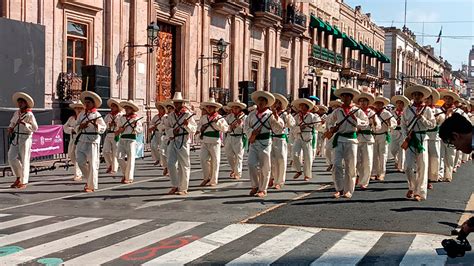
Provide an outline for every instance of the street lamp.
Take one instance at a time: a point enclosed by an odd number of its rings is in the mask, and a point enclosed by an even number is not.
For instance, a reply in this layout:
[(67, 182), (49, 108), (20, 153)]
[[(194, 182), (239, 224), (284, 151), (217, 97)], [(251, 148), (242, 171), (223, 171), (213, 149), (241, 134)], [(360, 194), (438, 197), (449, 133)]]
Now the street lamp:
[(125, 48), (129, 47), (133, 48), (140, 47), (144, 47), (148, 48), (148, 53), (152, 53), (153, 52), (155, 47), (158, 47), (159, 43), (158, 35), (160, 30), (160, 27), (156, 23), (152, 21), (147, 27), (146, 32), (147, 30), (147, 35), (148, 43), (146, 44), (133, 44), (129, 42), (125, 45)]
[(224, 59), (228, 57), (228, 55), (226, 52), (228, 45), (228, 44), (222, 37), (217, 43), (216, 45), (218, 53), (218, 55), (216, 56), (206, 57), (203, 55), (200, 56), (201, 66), (201, 71), (205, 72), (207, 68), (205, 67), (204, 66), (204, 60), (216, 60), (220, 63)]

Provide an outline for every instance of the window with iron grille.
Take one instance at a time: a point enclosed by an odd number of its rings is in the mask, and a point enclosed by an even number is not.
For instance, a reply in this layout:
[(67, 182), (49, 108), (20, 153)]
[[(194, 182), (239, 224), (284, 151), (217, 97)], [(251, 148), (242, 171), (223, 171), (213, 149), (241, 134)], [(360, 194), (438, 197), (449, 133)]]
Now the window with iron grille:
[[(217, 88), (221, 88), (222, 86), (222, 62), (218, 61), (214, 61), (213, 63), (213, 67), (212, 80), (213, 87)], [(220, 55), (216, 54), (213, 56), (217, 57)]]
[(254, 82), (255, 86), (255, 90), (258, 90), (258, 82), (259, 66), (259, 62), (255, 61), (252, 62), (251, 76), (251, 80)]

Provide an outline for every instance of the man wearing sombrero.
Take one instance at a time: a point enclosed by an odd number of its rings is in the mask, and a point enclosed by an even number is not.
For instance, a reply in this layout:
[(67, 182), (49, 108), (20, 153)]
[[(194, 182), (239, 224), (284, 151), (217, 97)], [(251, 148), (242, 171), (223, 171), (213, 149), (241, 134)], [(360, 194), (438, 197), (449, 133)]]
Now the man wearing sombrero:
[(74, 110), (75, 114), (68, 118), (67, 122), (63, 125), (63, 129), (65, 133), (70, 135), (68, 147), (68, 156), (70, 160), (74, 167), (75, 172), (73, 180), (78, 181), (82, 180), (82, 173), (77, 163), (75, 152), (76, 148), (75, 141), (77, 136), (77, 132), (75, 130), (77, 121), (77, 117), (84, 111), (84, 106), (81, 101), (76, 101), (69, 104), (69, 107)]
[(169, 114), (164, 124), (165, 126), (166, 134), (170, 139), (167, 151), (168, 159), (168, 166), (172, 187), (168, 194), (187, 195), (189, 186), (190, 170), (190, 136), (195, 133), (197, 128), (197, 125), (193, 117), (195, 115), (189, 111), (185, 105), (188, 100), (183, 98), (181, 92), (175, 92), (173, 100), (175, 111)]
[(330, 131), (328, 130), (336, 125), (337, 124), (331, 124), (328, 120), (329, 117), (332, 112), (338, 108), (343, 104), (341, 100), (339, 99), (335, 99), (337, 100), (330, 101), (328, 105), (329, 105), (330, 113), (327, 117), (325, 121), (326, 130), (325, 131), (323, 135), (323, 136), (326, 140), (325, 152), (324, 157), (325, 155), (326, 162), (328, 165), (326, 171), (332, 171), (333, 167), (333, 155), (334, 151), (333, 142), (334, 135), (329, 139), (326, 138), (326, 133)]
[(107, 169), (106, 173), (110, 173), (115, 174), (118, 169), (118, 162), (117, 158), (118, 154), (118, 143), (115, 139), (115, 133), (119, 126), (119, 122), (123, 114), (123, 109), (120, 105), (120, 101), (112, 98), (107, 101), (108, 106), (112, 111), (105, 116), (104, 120), (107, 126), (105, 139), (104, 140), (103, 148), (102, 152), (105, 160)]
[(427, 108), (423, 101), (431, 95), (431, 91), (428, 87), (420, 85), (417, 85), (406, 88), (404, 93), (406, 97), (411, 98), (413, 102), (406, 110), (402, 117), (402, 129), (407, 137), (402, 145), (406, 152), (406, 163), (405, 170), (408, 180), (409, 189), (406, 195), (407, 199), (413, 199), (417, 201), (426, 200), (427, 196), (428, 180), (428, 141), (427, 130), (435, 127), (436, 123), (434, 115), (431, 108)]
[[(298, 108), (299, 113), (295, 118), (295, 125), (292, 129), (295, 134), (295, 141), (292, 150), (293, 166), (296, 171), (294, 178), (295, 180), (304, 174), (304, 180), (307, 181), (312, 178), (313, 149), (316, 144), (316, 131), (321, 122), (320, 117), (313, 114), (310, 110), (314, 109), (314, 102), (308, 99), (302, 98), (293, 101), (291, 104)], [(301, 153), (303, 154), (303, 158), (301, 158)], [(303, 159), (303, 162), (300, 160)]]
[(371, 176), (375, 179), (382, 181), (384, 180), (386, 172), (386, 166), (388, 154), (388, 146), (391, 141), (390, 135), (390, 131), (396, 128), (397, 122), (393, 114), (392, 114), (385, 108), (390, 102), (390, 100), (382, 96), (376, 96), (374, 102), (375, 112), (380, 121), (380, 128), (376, 129), (373, 134), (375, 139), (374, 148), (374, 158), (372, 172)]
[(272, 93), (275, 98), (275, 102), (272, 107), (273, 112), (277, 112), (279, 116), (284, 122), (284, 127), (280, 130), (273, 130), (272, 139), (271, 162), (271, 178), (269, 183), (269, 187), (274, 188), (278, 190), (284, 185), (286, 177), (286, 172), (288, 153), (288, 149), (287, 145), (288, 139), (288, 129), (293, 127), (295, 124), (294, 118), (289, 114), (286, 111), (289, 103), (287, 99), (284, 95), (277, 93)]
[(13, 172), (16, 177), (16, 181), (11, 186), (11, 188), (15, 188), (24, 189), (29, 182), (30, 162), (32, 139), (32, 134), (38, 130), (38, 126), (35, 117), (30, 109), (34, 107), (34, 101), (32, 97), (23, 92), (18, 92), (12, 95), (12, 102), (20, 109), (15, 112), (10, 122), (8, 129), (10, 146), (8, 153), (8, 158), (9, 164)]
[(357, 164), (358, 181), (356, 185), (358, 184), (362, 190), (366, 190), (369, 184), (373, 165), (374, 147), (375, 139), (373, 133), (381, 128), (381, 122), (375, 111), (368, 107), (373, 104), (375, 100), (375, 98), (373, 94), (366, 92), (361, 92), (359, 95), (355, 96), (353, 101), (358, 104), (359, 107), (369, 119), (369, 124), (360, 127), (357, 134), (358, 138), (357, 158), (358, 166)]
[(231, 108), (231, 112), (226, 118), (229, 128), (227, 135), (225, 139), (225, 151), (228, 161), (230, 165), (231, 169), (230, 177), (236, 179), (240, 179), (242, 175), (242, 171), (244, 151), (247, 144), (247, 137), (244, 133), (244, 129), (243, 127), (248, 116), (242, 111), (248, 106), (238, 100), (228, 103), (229, 108)]
[(100, 154), (99, 152), (101, 136), (99, 135), (104, 133), (107, 127), (104, 120), (101, 115), (96, 109), (103, 103), (101, 97), (95, 93), (90, 91), (85, 91), (81, 93), (80, 98), (85, 107), (85, 111), (79, 115), (76, 126), (76, 132), (78, 132), (76, 139), (76, 158), (79, 166), (83, 174), (87, 181), (84, 191), (88, 193), (98, 189), (98, 175), (100, 159)]
[(125, 114), (119, 119), (119, 127), (116, 132), (116, 137), (119, 137), (118, 154), (118, 161), (123, 174), (122, 183), (127, 184), (132, 183), (134, 180), (135, 160), (137, 147), (137, 135), (143, 132), (143, 128), (141, 119), (137, 114), (139, 107), (131, 100), (120, 102), (120, 106), (125, 109)]
[(334, 163), (333, 176), (336, 192), (333, 197), (337, 198), (343, 196), (347, 198), (351, 198), (354, 192), (356, 180), (356, 169), (357, 147), (358, 143), (357, 136), (358, 129), (367, 126), (369, 123), (368, 118), (361, 109), (352, 104), (353, 98), (361, 93), (359, 90), (348, 87), (343, 87), (335, 91), (335, 95), (341, 99), (343, 103), (339, 108), (335, 109), (328, 119), (329, 124), (336, 125), (329, 129), (328, 138), (333, 133), (333, 138), (332, 142), (334, 149)]
[(175, 112), (174, 102), (170, 99), (168, 99), (163, 102), (163, 106), (165, 106), (166, 112), (166, 116), (163, 120), (159, 127), (159, 128), (163, 133), (163, 138), (160, 146), (161, 152), (161, 163), (163, 168), (163, 175), (165, 176), (169, 176), (168, 165), (168, 148), (171, 141), (172, 136), (168, 135), (166, 131), (166, 122), (168, 119), (169, 115)]
[(323, 105), (316, 105), (317, 111), (318, 109), (317, 114), (320, 116), (321, 120), (321, 124), (317, 129), (318, 132), (317, 137), (317, 144), (315, 157), (316, 156), (324, 157), (324, 156), (326, 152), (326, 138), (324, 138), (324, 133), (326, 130), (326, 124), (325, 122), (327, 118), (328, 107), (327, 107)]
[(203, 103), (207, 110), (208, 114), (201, 116), (197, 129), (197, 131), (201, 140), (200, 158), (203, 175), (203, 180), (200, 186), (208, 186), (215, 187), (218, 183), (218, 179), (221, 156), (221, 135), (223, 132), (227, 132), (229, 126), (226, 121), (217, 111), (222, 108), (222, 104), (216, 102), (214, 98), (210, 98), (209, 100)]
[(275, 97), (270, 93), (266, 91), (257, 91), (251, 94), (252, 102), (253, 100), (256, 104), (258, 108), (250, 113), (245, 124), (244, 129), (249, 140), (248, 166), (252, 189), (249, 194), (252, 196), (265, 197), (266, 195), (270, 177), (271, 165), (272, 131), (281, 131), (284, 127), (284, 122), (279, 116), (277, 112), (272, 112), (269, 108), (275, 103)]
[(390, 151), (395, 161), (395, 166), (399, 172), (404, 172), (405, 166), (405, 150), (400, 147), (405, 139), (405, 137), (401, 129), (401, 119), (403, 115), (404, 111), (410, 104), (410, 100), (403, 95), (396, 95), (391, 98), (391, 103), (396, 107), (392, 112), (397, 122), (397, 126), (392, 130), (391, 137)]
[(152, 119), (150, 123), (150, 128), (149, 126), (148, 131), (151, 135), (150, 144), (151, 150), (151, 154), (154, 161), (154, 165), (162, 164), (161, 165), (164, 169), (166, 166), (164, 163), (164, 151), (161, 147), (161, 142), (162, 144), (164, 132), (162, 127), (160, 127), (163, 123), (167, 116), (166, 111), (166, 105), (164, 105), (164, 102), (159, 102), (155, 102), (155, 106), (158, 112)]
[(438, 182), (440, 178), (441, 156), (441, 140), (438, 134), (439, 127), (445, 119), (445, 114), (435, 104), (440, 100), (440, 96), (439, 92), (435, 89), (431, 89), (431, 94), (425, 101), (427, 108), (431, 109), (434, 115), (436, 120), (436, 124), (434, 128), (427, 130), (428, 140), (428, 155), (429, 159), (428, 166), (428, 189), (432, 189), (433, 187), (432, 183)]

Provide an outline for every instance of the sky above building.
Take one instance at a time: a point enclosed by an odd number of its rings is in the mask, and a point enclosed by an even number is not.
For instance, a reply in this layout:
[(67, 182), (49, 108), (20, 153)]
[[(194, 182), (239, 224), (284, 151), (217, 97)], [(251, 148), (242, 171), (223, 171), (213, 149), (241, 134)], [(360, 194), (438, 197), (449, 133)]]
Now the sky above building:
[[(474, 44), (474, 0), (407, 0), (407, 10), (406, 19), (408, 28), (417, 35), (417, 43), (425, 45), (430, 45), (434, 47), (436, 55), (440, 55), (452, 64), (454, 70), (460, 69), (462, 64), (467, 64), (469, 52)], [(346, 3), (353, 7), (361, 4), (363, 13), (370, 13), (374, 22), (381, 26), (394, 26), (402, 29), (404, 20), (405, 0), (345, 0)], [(442, 41), (439, 43), (435, 43), (442, 26)]]

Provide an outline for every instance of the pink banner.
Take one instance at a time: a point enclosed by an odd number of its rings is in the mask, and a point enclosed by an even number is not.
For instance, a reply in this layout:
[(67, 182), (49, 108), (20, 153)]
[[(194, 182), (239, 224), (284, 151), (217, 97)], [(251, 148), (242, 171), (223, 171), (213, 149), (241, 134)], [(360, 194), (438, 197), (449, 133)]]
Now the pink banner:
[(46, 126), (39, 126), (39, 128), (33, 135), (32, 143), (31, 158), (50, 155), (60, 154), (64, 152), (63, 141), (64, 141), (63, 136), (63, 125), (48, 125)]

